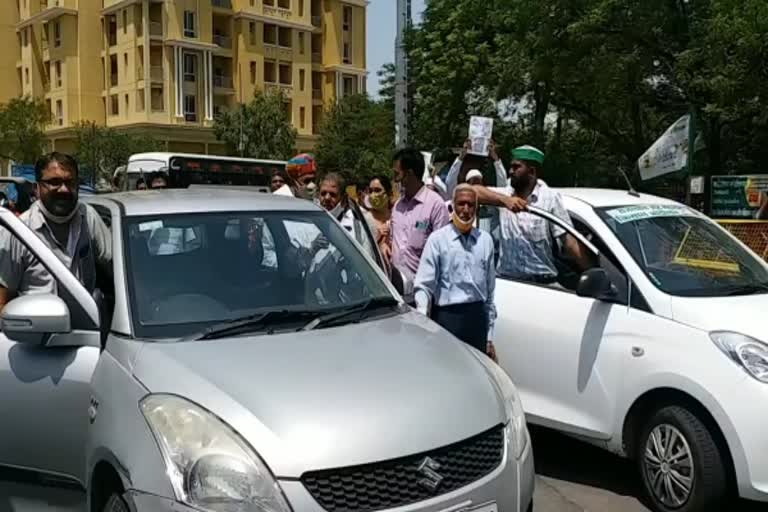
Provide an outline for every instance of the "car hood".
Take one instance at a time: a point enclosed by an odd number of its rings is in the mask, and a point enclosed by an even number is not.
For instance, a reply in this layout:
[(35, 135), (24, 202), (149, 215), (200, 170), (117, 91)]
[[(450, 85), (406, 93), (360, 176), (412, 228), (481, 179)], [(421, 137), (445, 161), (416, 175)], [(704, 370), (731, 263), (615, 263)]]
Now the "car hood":
[(309, 332), (251, 336), (208, 341), (146, 344), (139, 354), (133, 374), (152, 392), (180, 395), (216, 414), (246, 439), (278, 477), (297, 477), (309, 470), (344, 467), (416, 454), (466, 439), (505, 421), (504, 405), (487, 371), (467, 346), (415, 311), (388, 318)]
[(706, 331), (732, 331), (747, 335), (768, 343), (768, 337), (765, 330), (765, 313), (768, 309), (768, 294), (757, 294), (748, 296), (694, 298), (672, 297), (672, 312), (674, 320)]

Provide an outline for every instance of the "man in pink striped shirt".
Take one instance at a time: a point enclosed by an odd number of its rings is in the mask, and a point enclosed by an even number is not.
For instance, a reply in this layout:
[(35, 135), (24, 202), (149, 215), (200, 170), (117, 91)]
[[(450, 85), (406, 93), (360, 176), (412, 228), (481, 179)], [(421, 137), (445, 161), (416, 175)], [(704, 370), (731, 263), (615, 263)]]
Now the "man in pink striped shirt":
[(402, 149), (394, 157), (394, 179), (401, 186), (400, 197), (394, 208), (391, 221), (392, 245), (393, 249), (392, 260), (393, 264), (400, 272), (407, 283), (412, 283), (418, 268), (422, 253), (429, 235), (449, 223), (450, 217), (446, 204), (440, 195), (426, 187), (422, 180), (425, 164), (422, 154), (414, 149)]

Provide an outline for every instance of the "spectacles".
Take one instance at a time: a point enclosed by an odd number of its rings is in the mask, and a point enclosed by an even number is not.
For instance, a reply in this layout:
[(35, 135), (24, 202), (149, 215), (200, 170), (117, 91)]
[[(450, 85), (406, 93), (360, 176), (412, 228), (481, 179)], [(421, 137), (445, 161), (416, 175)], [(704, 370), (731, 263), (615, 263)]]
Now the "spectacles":
[(50, 178), (52, 179), (40, 180), (40, 183), (49, 189), (54, 190), (62, 188), (62, 186), (66, 186), (68, 189), (73, 190), (77, 185), (77, 180), (73, 179), (67, 180), (60, 178)]

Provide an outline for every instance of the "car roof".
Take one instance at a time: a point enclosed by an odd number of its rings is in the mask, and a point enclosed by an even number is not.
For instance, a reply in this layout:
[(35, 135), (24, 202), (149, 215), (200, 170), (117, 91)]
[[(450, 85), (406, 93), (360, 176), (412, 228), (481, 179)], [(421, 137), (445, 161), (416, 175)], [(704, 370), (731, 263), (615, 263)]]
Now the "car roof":
[(680, 203), (660, 197), (648, 194), (633, 194), (626, 190), (587, 188), (558, 188), (556, 189), (563, 197), (580, 201), (596, 208), (650, 204), (659, 205), (679, 205)]
[(160, 215), (209, 212), (264, 211), (295, 211), (314, 212), (322, 210), (310, 201), (255, 191), (225, 188), (201, 187), (202, 188), (152, 190), (136, 191), (102, 194), (85, 198), (87, 202), (94, 204), (116, 203), (121, 207), (124, 216)]

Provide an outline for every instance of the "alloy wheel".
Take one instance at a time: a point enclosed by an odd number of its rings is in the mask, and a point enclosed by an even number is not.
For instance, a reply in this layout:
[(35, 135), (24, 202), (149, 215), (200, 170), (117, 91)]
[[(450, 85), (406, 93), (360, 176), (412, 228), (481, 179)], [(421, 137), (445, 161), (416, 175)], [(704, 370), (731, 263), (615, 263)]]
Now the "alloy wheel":
[(644, 454), (645, 469), (650, 487), (656, 499), (665, 506), (669, 508), (680, 508), (687, 502), (691, 495), (694, 481), (694, 463), (691, 449), (683, 434), (674, 426), (667, 424), (659, 424), (651, 431), (647, 439)]

